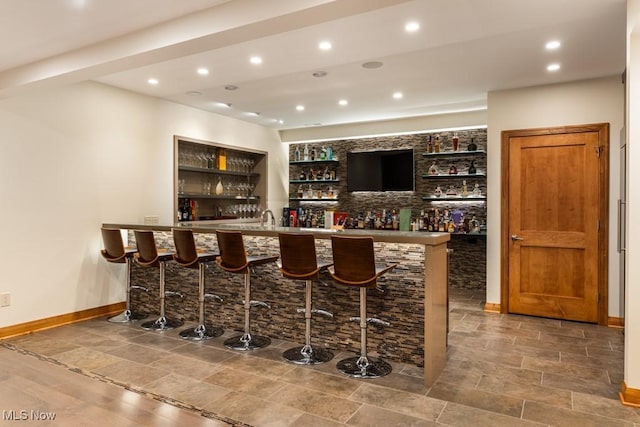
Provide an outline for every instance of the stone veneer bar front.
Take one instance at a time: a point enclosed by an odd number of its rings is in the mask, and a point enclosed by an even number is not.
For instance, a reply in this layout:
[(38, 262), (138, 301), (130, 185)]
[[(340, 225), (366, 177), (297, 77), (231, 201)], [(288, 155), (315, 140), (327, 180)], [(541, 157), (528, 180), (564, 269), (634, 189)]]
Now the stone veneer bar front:
[[(243, 233), (246, 250), (251, 255), (279, 255), (278, 232), (312, 233), (316, 239), (316, 252), (319, 260), (332, 260), (330, 235), (364, 235), (373, 237), (377, 264), (398, 263), (397, 267), (379, 280), (379, 289), (369, 289), (367, 301), (368, 316), (388, 321), (390, 326), (369, 325), (368, 348), (371, 354), (390, 360), (424, 367), (425, 383), (431, 386), (443, 368), (446, 360), (447, 308), (447, 243), (451, 237), (446, 233), (402, 232), (394, 231), (306, 229), (238, 224), (207, 224), (191, 223), (198, 249), (218, 252), (215, 229), (238, 230)], [(252, 278), (252, 299), (264, 301), (271, 305), (269, 309), (258, 307), (252, 309), (252, 332), (275, 338), (304, 343), (304, 315), (295, 310), (304, 307), (304, 283), (283, 278), (277, 265), (259, 266)], [(358, 323), (349, 321), (350, 317), (359, 315), (359, 293), (355, 290), (335, 283), (327, 273), (313, 287), (313, 308), (333, 312), (334, 318), (315, 314), (312, 325), (312, 344), (330, 349), (358, 352), (360, 339)], [(241, 331), (243, 325), (243, 276), (226, 273), (213, 262), (206, 271), (206, 291), (221, 296), (224, 302), (206, 301), (206, 320), (222, 325), (225, 329)], [(185, 327), (195, 323), (198, 315), (198, 271), (182, 268), (169, 261), (165, 275), (166, 289), (183, 292), (185, 298), (167, 297), (166, 314), (185, 321)], [(132, 285), (141, 285), (149, 288), (149, 292), (132, 292), (132, 308), (158, 315), (158, 273), (156, 269), (143, 268), (132, 263)], [(104, 227), (128, 230), (128, 245), (135, 245), (134, 229), (153, 230), (158, 248), (174, 251), (171, 226), (118, 224), (103, 224)]]

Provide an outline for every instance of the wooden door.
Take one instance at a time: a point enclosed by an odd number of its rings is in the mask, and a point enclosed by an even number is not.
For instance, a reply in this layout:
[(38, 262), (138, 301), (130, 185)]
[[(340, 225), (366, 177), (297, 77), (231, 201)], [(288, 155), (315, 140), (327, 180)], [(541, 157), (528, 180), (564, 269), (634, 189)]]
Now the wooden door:
[(606, 226), (607, 222), (608, 124), (503, 132), (503, 195), (503, 212), (507, 213), (502, 229), (504, 262), (502, 304), (507, 312), (579, 321), (606, 323), (606, 270)]

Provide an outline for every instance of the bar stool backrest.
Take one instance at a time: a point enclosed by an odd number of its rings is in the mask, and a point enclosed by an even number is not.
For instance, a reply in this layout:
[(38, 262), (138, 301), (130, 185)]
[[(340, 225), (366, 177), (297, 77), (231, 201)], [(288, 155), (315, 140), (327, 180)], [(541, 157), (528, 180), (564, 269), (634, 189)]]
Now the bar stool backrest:
[(102, 227), (101, 230), (104, 248), (101, 252), (102, 256), (109, 262), (121, 263), (125, 263), (125, 251), (121, 233), (119, 229), (111, 229)]
[(279, 234), (280, 255), (282, 263), (281, 271), (284, 276), (292, 279), (311, 280), (317, 280), (319, 269), (317, 263), (315, 244), (315, 240), (313, 234), (283, 233)]
[(134, 231), (138, 253), (135, 259), (139, 265), (147, 267), (153, 267), (158, 266), (158, 253), (153, 232), (146, 230), (134, 230)]
[(216, 230), (216, 234), (220, 256), (216, 260), (220, 266), (222, 268), (227, 271), (237, 273), (243, 273), (247, 270), (248, 264), (247, 256), (244, 245), (242, 233), (239, 231), (230, 231)]
[(334, 273), (331, 274), (336, 281), (345, 285), (361, 287), (375, 287), (377, 277), (373, 241), (373, 237), (331, 236), (334, 268)]
[(186, 267), (198, 268), (198, 255), (192, 230), (188, 229), (173, 229), (173, 235), (176, 252), (173, 259), (179, 264)]

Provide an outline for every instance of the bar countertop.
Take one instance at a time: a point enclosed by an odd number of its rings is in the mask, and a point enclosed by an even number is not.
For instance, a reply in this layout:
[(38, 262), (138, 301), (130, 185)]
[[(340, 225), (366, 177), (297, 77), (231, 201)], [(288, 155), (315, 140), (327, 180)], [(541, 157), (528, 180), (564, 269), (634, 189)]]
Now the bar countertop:
[(176, 225), (150, 225), (105, 223), (102, 227), (111, 228), (163, 231), (169, 231), (173, 228), (189, 228), (198, 233), (213, 233), (216, 229), (229, 230), (239, 230), (248, 235), (277, 237), (278, 233), (289, 232), (312, 233), (316, 239), (330, 239), (330, 236), (335, 234), (361, 236), (372, 236), (375, 241), (395, 243), (412, 243), (433, 246), (448, 242), (451, 238), (449, 233), (439, 232), (396, 231), (360, 229), (342, 229), (308, 228), (286, 227), (266, 225), (262, 226), (257, 223), (210, 223), (180, 223)]

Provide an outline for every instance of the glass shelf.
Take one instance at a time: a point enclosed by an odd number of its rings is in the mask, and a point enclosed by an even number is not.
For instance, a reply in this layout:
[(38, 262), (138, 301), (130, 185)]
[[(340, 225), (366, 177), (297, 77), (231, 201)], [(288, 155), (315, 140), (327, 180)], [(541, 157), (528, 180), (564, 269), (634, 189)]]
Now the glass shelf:
[(338, 179), (330, 180), (326, 180), (322, 179), (324, 180), (290, 180), (289, 182), (292, 184), (306, 184), (321, 183), (319, 184), (326, 183), (337, 183), (341, 181)]
[(178, 198), (181, 199), (189, 198), (194, 199), (209, 199), (228, 200), (249, 201), (260, 200), (260, 196), (253, 196), (225, 195), (216, 195), (214, 194), (210, 195), (190, 193), (181, 193), (183, 194), (178, 194)]
[(304, 161), (306, 160), (294, 161), (290, 161), (289, 164), (292, 165), (305, 165), (310, 164), (323, 163), (338, 164), (339, 162), (338, 160), (332, 159), (330, 160), (310, 160)]
[(478, 178), (486, 178), (486, 174), (482, 173), (478, 173), (474, 174), (440, 174), (436, 175), (422, 174), (422, 179), (455, 179)]
[(256, 177), (260, 175), (258, 173), (250, 172), (246, 172), (225, 170), (205, 168), (188, 166), (178, 166), (178, 171), (188, 171), (192, 172), (205, 173), (219, 175), (226, 175), (241, 176), (245, 177), (247, 176)]
[(291, 201), (298, 201), (302, 202), (309, 201), (314, 201), (333, 202), (338, 202), (338, 198), (299, 198), (293, 197), (288, 199)]
[(466, 197), (458, 196), (444, 196), (440, 197), (432, 196), (423, 196), (422, 199), (424, 201), (486, 201), (486, 196), (470, 196)]
[(473, 156), (486, 155), (486, 151), (482, 150), (477, 150), (475, 151), (450, 151), (434, 153), (423, 152), (421, 156), (428, 157), (458, 157)]

